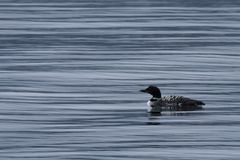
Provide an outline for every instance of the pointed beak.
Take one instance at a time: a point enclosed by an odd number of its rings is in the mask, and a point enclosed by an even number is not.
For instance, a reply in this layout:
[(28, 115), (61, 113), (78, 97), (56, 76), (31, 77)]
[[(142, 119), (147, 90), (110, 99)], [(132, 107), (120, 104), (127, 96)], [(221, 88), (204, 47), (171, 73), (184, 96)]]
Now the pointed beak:
[(147, 92), (144, 88), (144, 90), (140, 90), (140, 92), (142, 92), (146, 93)]

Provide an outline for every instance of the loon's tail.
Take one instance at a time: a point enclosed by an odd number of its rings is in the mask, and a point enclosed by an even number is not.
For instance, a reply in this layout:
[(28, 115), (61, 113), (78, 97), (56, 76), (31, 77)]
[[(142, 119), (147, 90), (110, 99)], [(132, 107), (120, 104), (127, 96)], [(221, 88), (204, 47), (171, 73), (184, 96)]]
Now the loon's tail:
[(195, 107), (198, 108), (200, 107), (201, 108), (200, 106), (205, 105), (205, 103), (199, 100), (189, 99), (190, 98), (186, 99), (186, 100), (182, 105), (186, 107), (186, 106), (192, 108), (190, 107), (195, 108)]
[(196, 99), (196, 103), (199, 105), (204, 105), (206, 104), (201, 101), (197, 100)]
[(183, 103), (181, 107), (182, 110), (185, 111), (199, 110), (202, 109), (202, 105), (204, 105), (206, 104), (201, 101), (197, 100), (189, 99), (189, 100)]

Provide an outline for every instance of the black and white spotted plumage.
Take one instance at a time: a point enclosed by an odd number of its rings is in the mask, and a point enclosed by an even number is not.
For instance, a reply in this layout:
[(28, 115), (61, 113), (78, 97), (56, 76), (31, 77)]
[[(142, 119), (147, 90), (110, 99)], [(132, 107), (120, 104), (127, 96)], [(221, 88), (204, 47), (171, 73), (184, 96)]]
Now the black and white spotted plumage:
[(145, 92), (150, 94), (153, 96), (148, 102), (149, 110), (147, 111), (152, 112), (171, 111), (190, 111), (195, 110), (202, 109), (202, 105), (205, 105), (202, 101), (196, 100), (181, 96), (163, 96), (162, 98), (160, 90), (156, 87), (154, 86), (150, 86), (144, 90), (140, 90), (143, 92)]

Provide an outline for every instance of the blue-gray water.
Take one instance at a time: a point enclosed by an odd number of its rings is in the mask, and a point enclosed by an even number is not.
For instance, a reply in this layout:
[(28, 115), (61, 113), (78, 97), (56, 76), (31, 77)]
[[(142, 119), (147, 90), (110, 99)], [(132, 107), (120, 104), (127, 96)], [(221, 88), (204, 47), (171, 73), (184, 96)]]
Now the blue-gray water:
[[(71, 159), (106, 160), (119, 159), (142, 160), (151, 159), (212, 160), (233, 159), (238, 160), (240, 156), (240, 45), (240, 1), (226, 0), (126, 0), (119, 1), (109, 0), (71, 0), (67, 1), (59, 0), (42, 1), (24, 0), (20, 1), (2, 0), (0, 4), (0, 159), (52, 159)], [(150, 84), (154, 84), (160, 87), (163, 95), (175, 94), (203, 100), (207, 104), (204, 110), (200, 111), (177, 114), (164, 113), (160, 116), (151, 116), (146, 113), (146, 102), (150, 96), (138, 92)]]

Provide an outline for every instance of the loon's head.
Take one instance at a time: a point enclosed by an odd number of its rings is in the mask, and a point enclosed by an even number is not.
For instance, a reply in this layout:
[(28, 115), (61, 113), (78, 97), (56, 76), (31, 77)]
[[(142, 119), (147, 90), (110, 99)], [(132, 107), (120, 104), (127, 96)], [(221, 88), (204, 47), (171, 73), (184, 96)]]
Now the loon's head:
[(155, 86), (150, 85), (150, 86), (143, 90), (139, 90), (142, 92), (149, 93), (150, 94), (155, 98), (161, 98), (161, 94), (160, 89)]

